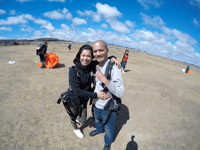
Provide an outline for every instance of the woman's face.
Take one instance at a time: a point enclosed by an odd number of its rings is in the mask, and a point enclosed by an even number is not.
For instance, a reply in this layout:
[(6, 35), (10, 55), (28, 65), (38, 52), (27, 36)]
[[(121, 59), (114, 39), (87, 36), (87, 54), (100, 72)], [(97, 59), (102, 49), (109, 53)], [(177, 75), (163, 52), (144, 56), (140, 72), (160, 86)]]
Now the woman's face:
[(89, 66), (90, 62), (91, 64), (92, 58), (91, 50), (84, 49), (81, 54), (80, 57), (80, 61), (83, 67), (87, 67), (88, 64)]
[(130, 52), (128, 51), (124, 52), (127, 54)]

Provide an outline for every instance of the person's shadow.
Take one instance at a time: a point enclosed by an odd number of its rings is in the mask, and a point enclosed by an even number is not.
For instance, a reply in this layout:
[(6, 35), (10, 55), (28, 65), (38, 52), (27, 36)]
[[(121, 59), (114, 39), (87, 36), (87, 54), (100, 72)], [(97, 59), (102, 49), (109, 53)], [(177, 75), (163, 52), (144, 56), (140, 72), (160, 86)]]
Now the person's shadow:
[(138, 150), (138, 145), (134, 140), (135, 136), (134, 135), (131, 137), (131, 141), (127, 144), (127, 146), (125, 150)]
[(124, 72), (129, 72), (131, 70), (124, 70)]
[(61, 68), (65, 67), (65, 64), (61, 64), (60, 63), (56, 64), (53, 68), (54, 69)]
[(96, 128), (95, 123), (95, 121), (93, 117), (89, 117), (80, 128), (80, 129), (84, 130), (83, 129), (89, 126), (91, 129), (91, 127)]
[(117, 117), (116, 121), (115, 130), (114, 128), (113, 142), (114, 142), (117, 136), (122, 128), (125, 123), (126, 125), (127, 120), (129, 120), (129, 111), (126, 105), (122, 104), (121, 105), (121, 111)]

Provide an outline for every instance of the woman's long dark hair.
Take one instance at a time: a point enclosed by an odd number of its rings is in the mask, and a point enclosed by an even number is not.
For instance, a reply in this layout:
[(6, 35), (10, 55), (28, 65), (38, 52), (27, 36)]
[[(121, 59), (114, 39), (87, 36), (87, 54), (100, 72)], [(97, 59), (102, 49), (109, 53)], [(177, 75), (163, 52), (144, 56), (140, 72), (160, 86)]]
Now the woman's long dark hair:
[(84, 45), (81, 47), (80, 47), (79, 51), (76, 56), (74, 60), (75, 65), (77, 63), (75, 62), (80, 62), (80, 56), (83, 50), (90, 50), (91, 51), (92, 59), (94, 58), (93, 51), (92, 47), (90, 45), (86, 44)]
[[(128, 51), (127, 49), (124, 53), (125, 56), (126, 54), (127, 51), (129, 52), (129, 49)], [(127, 55), (128, 57), (128, 54)]]

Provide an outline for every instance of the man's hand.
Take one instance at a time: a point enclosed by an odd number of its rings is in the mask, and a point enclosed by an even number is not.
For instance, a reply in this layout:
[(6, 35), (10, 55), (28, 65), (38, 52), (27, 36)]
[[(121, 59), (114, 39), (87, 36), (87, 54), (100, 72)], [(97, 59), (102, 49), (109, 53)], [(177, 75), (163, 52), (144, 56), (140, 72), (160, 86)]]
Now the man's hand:
[(96, 77), (102, 82), (106, 85), (109, 84), (109, 80), (107, 80), (106, 76), (102, 73), (99, 67), (99, 65), (96, 66), (98, 71), (96, 74), (93, 75)]
[(115, 62), (115, 64), (120, 70), (120, 66), (121, 66), (119, 62), (113, 57), (112, 59), (111, 57), (111, 62)]

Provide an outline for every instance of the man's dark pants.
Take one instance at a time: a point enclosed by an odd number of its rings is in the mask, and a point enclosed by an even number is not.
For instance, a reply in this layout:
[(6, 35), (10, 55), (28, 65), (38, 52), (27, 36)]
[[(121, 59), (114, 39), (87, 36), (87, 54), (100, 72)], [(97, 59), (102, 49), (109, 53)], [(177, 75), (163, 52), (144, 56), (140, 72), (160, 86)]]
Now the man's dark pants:
[(105, 144), (108, 145), (112, 144), (113, 140), (114, 129), (115, 127), (116, 118), (116, 114), (117, 113), (113, 112), (109, 121), (105, 126), (104, 128), (102, 127), (103, 124), (106, 120), (109, 113), (109, 112), (102, 109), (98, 109), (97, 107), (94, 107), (95, 122), (96, 126), (96, 132), (99, 133), (103, 133), (105, 127), (105, 133), (106, 131), (104, 138)]

